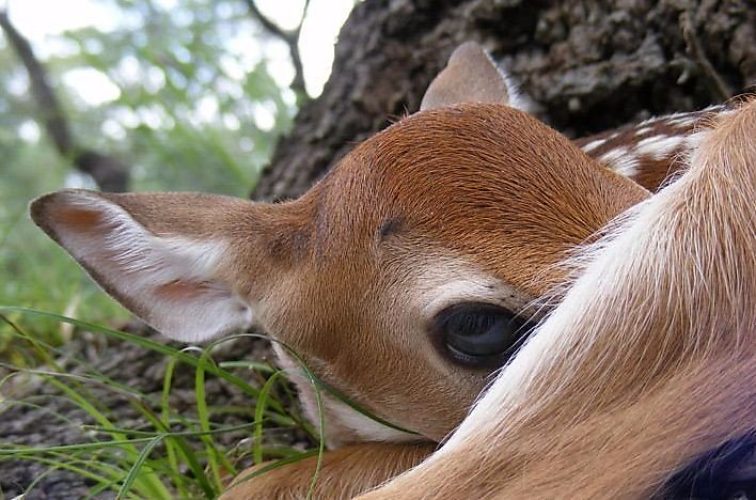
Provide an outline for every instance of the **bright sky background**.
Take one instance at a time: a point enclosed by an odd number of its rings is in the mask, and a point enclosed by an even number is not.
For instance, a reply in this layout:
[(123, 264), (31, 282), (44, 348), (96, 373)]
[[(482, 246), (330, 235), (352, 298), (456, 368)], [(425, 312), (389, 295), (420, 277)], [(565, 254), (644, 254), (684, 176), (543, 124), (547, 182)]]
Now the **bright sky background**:
[[(119, 23), (118, 11), (105, 2), (94, 0), (0, 0), (0, 6), (7, 4), (11, 19), (19, 30), (31, 41), (37, 54), (42, 58), (67, 49), (55, 36), (64, 31), (93, 25), (103, 32), (112, 29)], [(340, 28), (354, 4), (354, 0), (311, 0), (300, 38), (300, 49), (303, 62), (306, 85), (309, 94), (315, 96), (319, 94), (330, 73), (333, 57), (333, 47)], [(67, 72), (63, 80), (68, 86), (77, 88), (79, 95), (87, 102), (94, 105), (109, 101), (118, 96), (118, 89), (103, 73), (89, 69), (81, 69)], [(256, 0), (259, 9), (284, 29), (292, 29), (299, 21), (304, 0)], [(271, 74), (281, 86), (289, 85), (294, 73), (284, 43), (271, 42), (260, 48), (270, 61), (269, 68)], [(155, 0), (156, 3), (168, 8), (179, 0)], [(250, 40), (238, 41), (247, 44)]]

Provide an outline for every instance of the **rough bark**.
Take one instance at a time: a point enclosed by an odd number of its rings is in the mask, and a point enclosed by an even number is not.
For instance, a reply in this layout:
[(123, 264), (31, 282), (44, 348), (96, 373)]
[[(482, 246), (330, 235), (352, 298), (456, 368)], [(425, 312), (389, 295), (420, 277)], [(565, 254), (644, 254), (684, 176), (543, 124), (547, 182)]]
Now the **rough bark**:
[(538, 115), (557, 128), (574, 137), (606, 129), (637, 119), (666, 112), (689, 110), (720, 101), (756, 83), (756, 9), (743, 0), (612, 0), (608, 1), (486, 0), (369, 0), (358, 5), (340, 33), (332, 75), (321, 96), (303, 107), (290, 134), (280, 141), (271, 163), (251, 196), (265, 200), (294, 197), (303, 192), (357, 143), (389, 124), (392, 119), (417, 109), (426, 85), (443, 66), (452, 49), (465, 40), (479, 40), (510, 71), (533, 102)]

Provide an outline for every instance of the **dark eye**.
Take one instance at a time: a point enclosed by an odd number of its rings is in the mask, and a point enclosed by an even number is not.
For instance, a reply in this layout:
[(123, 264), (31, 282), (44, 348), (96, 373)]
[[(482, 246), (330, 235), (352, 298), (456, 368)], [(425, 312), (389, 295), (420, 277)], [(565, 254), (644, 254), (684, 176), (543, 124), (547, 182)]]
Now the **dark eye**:
[(520, 318), (507, 309), (490, 304), (476, 303), (465, 303), (452, 306), (439, 313), (434, 322), (434, 329), (444, 353), (455, 362), (471, 367), (492, 368), (502, 366), (518, 347), (522, 338), (529, 332), (532, 326), (525, 318)]

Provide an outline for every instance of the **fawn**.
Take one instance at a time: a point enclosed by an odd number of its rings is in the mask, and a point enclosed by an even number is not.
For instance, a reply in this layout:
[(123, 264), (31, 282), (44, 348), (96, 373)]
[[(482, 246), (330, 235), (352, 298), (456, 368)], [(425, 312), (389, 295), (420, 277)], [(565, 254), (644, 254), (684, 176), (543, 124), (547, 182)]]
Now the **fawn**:
[[(479, 46), (469, 43), (459, 47), (424, 96), (422, 109), (359, 145), (305, 195), (291, 202), (269, 204), (196, 193), (113, 194), (69, 189), (38, 198), (31, 206), (32, 219), (80, 263), (105, 290), (150, 324), (173, 339), (195, 342), (255, 326), (294, 349), (319, 378), (394, 426), (373, 421), (324, 393), (327, 451), (315, 492), (323, 496), (349, 497), (368, 491), (423, 461), (461, 423), (447, 443), (421, 465), (370, 494), (382, 498), (529, 496), (645, 496), (697, 455), (756, 427), (755, 359), (754, 177), (756, 104), (665, 117), (574, 143), (521, 110), (509, 82)], [(227, 498), (304, 497), (316, 462), (307, 459), (231, 485)], [(530, 306), (576, 273), (562, 263), (572, 256), (579, 276), (539, 328)], [(306, 415), (318, 422), (313, 390), (287, 352), (275, 346), (280, 365), (291, 369)], [(663, 180), (686, 165), (691, 150), (690, 171), (653, 197)], [(574, 258), (575, 249), (590, 243), (585, 263)], [(493, 384), (466, 418), (479, 393), (493, 380)], [(609, 237), (595, 241), (611, 221)], [(611, 222), (629, 210), (625, 223)]]

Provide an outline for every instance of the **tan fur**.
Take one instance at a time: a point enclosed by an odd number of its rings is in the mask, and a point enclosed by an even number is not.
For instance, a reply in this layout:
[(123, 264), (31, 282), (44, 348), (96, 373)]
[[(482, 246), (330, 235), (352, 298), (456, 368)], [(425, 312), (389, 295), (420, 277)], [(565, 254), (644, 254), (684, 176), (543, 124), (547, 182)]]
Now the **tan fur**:
[[(756, 100), (721, 121), (692, 156), (690, 172), (642, 207), (605, 249), (530, 342), (557, 332), (560, 338), (546, 359), (531, 359), (516, 388), (509, 387), (516, 362), (505, 369), (447, 445), (429, 461), (364, 498), (643, 498), (653, 493), (670, 474), (700, 454), (756, 427), (756, 204)], [(594, 289), (593, 301), (583, 293)], [(527, 345), (517, 358), (529, 355)]]
[[(512, 105), (512, 91), (505, 77), (498, 69), (485, 51), (477, 43), (467, 42), (456, 48), (450, 57), (447, 66), (431, 83), (421, 103), (421, 110), (426, 110), (445, 107), (464, 102), (507, 104)], [(465, 83), (460, 86), (460, 81)]]
[[(356, 148), (334, 171), (299, 200), (281, 205), (266, 205), (193, 194), (153, 194), (99, 195), (120, 205), (151, 232), (162, 235), (182, 234), (209, 239), (222, 236), (229, 240), (230, 250), (217, 277), (259, 306), (258, 324), (297, 351), (319, 375), (344, 393), (390, 421), (438, 441), (459, 422), (488, 375), (441, 363), (415, 314), (402, 297), (411, 272), (445, 257), (490, 275), (533, 299), (564, 278), (556, 264), (618, 213), (648, 196), (646, 192), (625, 178), (599, 168), (566, 139), (521, 111), (497, 105), (467, 105), (413, 115)], [(55, 194), (34, 203), (32, 215), (48, 233), (79, 230), (56, 217), (64, 208)], [(127, 305), (131, 302), (102, 272), (88, 269), (111, 293)], [(380, 229), (389, 218), (398, 221), (396, 231), (382, 239)], [(540, 136), (539, 154), (534, 156), (528, 137)], [(536, 281), (531, 270), (543, 270)], [(385, 358), (387, 346), (391, 346), (392, 358)]]
[[(344, 447), (324, 455), (313, 493), (313, 498), (350, 498), (372, 487), (378, 486), (398, 474), (416, 465), (430, 454), (435, 448), (435, 444), (429, 443), (402, 444), (382, 443), (363, 443)], [(245, 476), (254, 473), (260, 466), (251, 468), (239, 474), (227, 491), (222, 495), (220, 499), (251, 499), (256, 498), (295, 499), (305, 498), (309, 491), (316, 468), (317, 457), (312, 457), (282, 468), (273, 469), (245, 482)]]
[[(567, 139), (521, 111), (502, 105), (477, 103), (438, 108), (408, 117), (359, 146), (330, 173), (299, 200), (273, 205), (191, 193), (106, 194), (71, 190), (44, 196), (32, 204), (32, 217), (48, 234), (67, 248), (106, 290), (147, 321), (163, 313), (129, 287), (134, 271), (113, 270), (122, 258), (107, 243), (122, 236), (123, 225), (105, 216), (114, 206), (125, 213), (129, 224), (159, 244), (178, 236), (189, 245), (205, 242), (222, 242), (218, 263), (201, 276), (175, 277), (154, 283), (148, 292), (170, 304), (217, 295), (238, 297), (254, 311), (253, 323), (296, 350), (318, 376), (350, 398), (390, 422), (418, 434), (394, 435), (358, 427), (335, 398), (325, 398), (326, 436), (330, 447), (377, 439), (425, 440), (426, 444), (362, 445), (327, 453), (328, 473), (323, 476), (335, 496), (361, 491), (402, 471), (460, 424), (491, 374), (488, 370), (470, 370), (451, 363), (440, 354), (428, 329), (440, 285), (460, 281), (459, 292), (483, 299), (517, 312), (567, 278), (565, 268), (559, 265), (577, 247), (593, 241), (600, 230), (616, 216), (650, 196), (634, 182), (603, 167)], [(287, 483), (298, 495), (307, 484), (308, 463), (291, 465), (250, 482), (242, 491), (281, 492)], [(655, 189), (674, 165), (669, 160), (643, 164), (640, 174), (650, 176), (646, 185)], [(294, 373), (305, 409), (312, 420), (317, 420), (309, 383)], [(463, 71), (452, 70), (442, 87), (458, 100)], [(487, 100), (507, 100), (506, 86), (494, 84)], [(574, 363), (571, 356), (564, 356), (565, 370)], [(194, 309), (184, 310), (190, 322)], [(482, 68), (491, 77), (501, 74)], [(607, 388), (621, 393), (626, 387)], [(138, 259), (141, 249), (128, 258)], [(661, 344), (662, 351), (675, 345)]]
[[(266, 205), (195, 194), (88, 194), (116, 204), (154, 235), (227, 240), (229, 247), (223, 262), (211, 278), (238, 292), (257, 308), (256, 323), (298, 352), (319, 376), (351, 398), (391, 422), (418, 433), (425, 439), (439, 441), (461, 421), (473, 400), (486, 383), (488, 371), (464, 369), (443, 360), (430, 337), (409, 283), (439, 272), (468, 276), (477, 273), (519, 292), (521, 303), (541, 295), (565, 275), (556, 264), (618, 213), (648, 196), (646, 192), (625, 178), (600, 168), (566, 139), (521, 111), (503, 106), (477, 104), (429, 111), (407, 118), (355, 149), (332, 173), (299, 200), (281, 205)], [(96, 246), (98, 238), (111, 238), (117, 226), (74, 223), (59, 215), (71, 210), (70, 201), (79, 195), (71, 191), (44, 197), (32, 204), (32, 217), (57, 241), (61, 232), (83, 234)], [(80, 258), (81, 263), (111, 293), (142, 316), (150, 318), (107, 273)], [(325, 428), (331, 444), (347, 441)], [(538, 154), (534, 155), (530, 137), (540, 137)], [(159, 286), (160, 291), (175, 291), (174, 283)], [(387, 221), (395, 223), (392, 232), (382, 232)]]
[[(449, 365), (440, 365), (426, 334), (411, 323), (417, 318), (404, 295), (412, 272), (449, 256), (488, 273), (532, 298), (538, 296), (563, 277), (554, 265), (619, 212), (644, 198), (647, 194), (624, 178), (596, 169), (578, 149), (522, 112), (497, 106), (480, 105), (434, 111), (408, 118), (360, 146), (325, 179), (297, 202), (317, 207), (309, 234), (309, 257), (295, 270), (300, 289), (286, 292), (291, 301), (286, 308), (273, 311), (265, 326), (305, 357), (309, 364), (339, 389), (392, 422), (437, 441), (453, 428), (484, 383), (487, 373), (478, 374)], [(528, 143), (520, 138), (530, 127), (545, 139), (543, 156), (530, 159)], [(382, 240), (378, 230), (388, 218), (400, 220), (399, 230)], [(538, 282), (527, 269), (544, 269)], [(510, 143), (506, 150), (492, 151), (493, 144)], [(422, 145), (428, 133), (437, 139), (434, 144)], [(535, 213), (554, 218), (546, 222), (530, 216)], [(485, 122), (491, 132), (480, 134)], [(451, 398), (459, 404), (449, 408)], [(346, 340), (333, 342), (335, 335)]]

